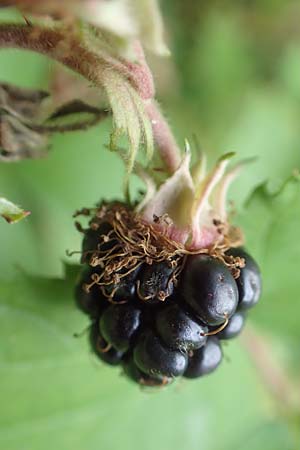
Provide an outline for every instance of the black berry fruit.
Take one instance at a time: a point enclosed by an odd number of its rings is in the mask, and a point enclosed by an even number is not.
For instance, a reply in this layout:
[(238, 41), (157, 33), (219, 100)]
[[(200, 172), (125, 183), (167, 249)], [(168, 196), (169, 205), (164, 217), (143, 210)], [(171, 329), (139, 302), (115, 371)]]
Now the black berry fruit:
[(228, 268), (220, 261), (215, 258), (205, 255), (196, 255), (188, 258), (182, 278), (181, 283), (182, 294), (185, 301), (198, 317), (210, 326), (220, 325), (227, 318), (231, 317), (234, 313), (237, 307), (238, 301), (238, 291), (236, 283)]
[(222, 350), (219, 341), (217, 337), (213, 336), (209, 337), (205, 346), (199, 349), (192, 352), (192, 357), (190, 355), (187, 369), (183, 376), (189, 378), (196, 378), (208, 374), (212, 372), (218, 367), (221, 362), (222, 358)]
[(141, 273), (141, 280), (139, 284), (138, 290), (138, 294), (140, 298), (146, 302), (157, 302), (160, 300), (165, 300), (166, 297), (172, 295), (174, 288), (172, 277), (174, 270), (168, 263), (164, 262), (165, 263), (144, 264)]
[(137, 332), (141, 322), (141, 310), (129, 303), (125, 304), (119, 305), (112, 305), (107, 308), (102, 315), (100, 321), (100, 332), (108, 343), (112, 344), (114, 348), (124, 352), (128, 350), (132, 339)]
[[(216, 219), (212, 223), (213, 229), (199, 233), (194, 221), (191, 239), (187, 239), (188, 230), (177, 229), (165, 216), (153, 216), (152, 212), (146, 219), (129, 206), (118, 202), (101, 204), (94, 210), (83, 209), (81, 215), (94, 214), (89, 220), (89, 229), (78, 227), (84, 234), (82, 249), (82, 260), (85, 265), (75, 292), (77, 306), (91, 317), (90, 345), (95, 355), (104, 362), (113, 366), (119, 365), (127, 378), (141, 386), (160, 388), (171, 383), (178, 377), (196, 378), (213, 372), (222, 361), (221, 340), (228, 340), (238, 335), (244, 327), (246, 316), (245, 310), (253, 306), (258, 300), (261, 290), (260, 272), (253, 258), (240, 247), (234, 248), (242, 242), (236, 229), (227, 228), (227, 224)], [(217, 241), (207, 242), (213, 235)], [(206, 200), (200, 196), (195, 202)], [(219, 240), (224, 232), (224, 240)]]
[(171, 349), (162, 344), (161, 340), (150, 330), (149, 330), (140, 335), (134, 350), (134, 361), (138, 368), (143, 372), (155, 378), (161, 378), (162, 376), (169, 377), (176, 377), (183, 374), (187, 365), (187, 356), (185, 353)]
[(121, 361), (124, 353), (114, 348), (104, 340), (104, 339), (101, 335), (99, 330), (99, 326), (98, 322), (94, 322), (91, 326), (89, 335), (91, 348), (94, 353), (96, 354), (99, 359), (108, 364), (114, 366), (118, 365)]
[(255, 261), (244, 249), (240, 248), (232, 248), (226, 253), (230, 256), (242, 258), (245, 260), (245, 267), (240, 269), (240, 275), (236, 281), (239, 293), (239, 309), (248, 309), (254, 306), (258, 301), (261, 294), (261, 277), (259, 268)]
[(229, 320), (229, 321), (226, 327), (217, 335), (219, 339), (225, 339), (223, 340), (231, 339), (239, 335), (244, 327), (246, 318), (245, 313), (241, 311), (237, 311)]
[(107, 306), (107, 302), (102, 294), (99, 286), (95, 285), (92, 286), (89, 291), (88, 291), (86, 286), (91, 283), (91, 275), (97, 271), (93, 268), (86, 266), (80, 275), (80, 279), (75, 289), (75, 298), (78, 308), (82, 310), (86, 314), (87, 314), (92, 318), (98, 318), (102, 310)]
[(189, 314), (184, 311), (174, 302), (157, 312), (156, 317), (156, 329), (163, 342), (170, 347), (176, 349), (187, 351), (196, 349), (202, 347), (206, 341), (206, 334), (209, 330), (205, 325), (198, 323), (191, 318)]

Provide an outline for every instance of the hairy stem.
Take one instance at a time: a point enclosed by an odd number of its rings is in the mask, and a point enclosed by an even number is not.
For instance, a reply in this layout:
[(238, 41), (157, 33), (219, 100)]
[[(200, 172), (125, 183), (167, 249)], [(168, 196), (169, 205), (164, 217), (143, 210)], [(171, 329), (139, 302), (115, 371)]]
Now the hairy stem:
[(179, 165), (180, 159), (179, 149), (169, 127), (154, 100), (154, 86), (151, 72), (146, 62), (142, 48), (138, 42), (136, 45), (137, 63), (129, 63), (123, 60), (118, 60), (114, 58), (106, 59), (83, 45), (76, 33), (62, 27), (48, 28), (36, 25), (2, 24), (0, 28), (0, 48), (18, 48), (37, 52), (63, 64), (97, 86), (101, 86), (104, 71), (115, 68), (128, 80), (133, 84), (144, 102), (146, 111), (152, 126), (154, 139), (167, 171), (173, 173)]

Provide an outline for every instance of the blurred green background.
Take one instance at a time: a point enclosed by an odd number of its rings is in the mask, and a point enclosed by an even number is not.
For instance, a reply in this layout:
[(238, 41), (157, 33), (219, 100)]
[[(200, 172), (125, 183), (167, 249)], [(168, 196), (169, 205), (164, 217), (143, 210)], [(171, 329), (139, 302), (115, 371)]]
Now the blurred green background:
[[(74, 274), (69, 268), (64, 281), (64, 262), (77, 262), (66, 256), (66, 250), (80, 249), (80, 237), (73, 224), (72, 214), (79, 207), (92, 205), (101, 198), (111, 199), (121, 196), (123, 168), (117, 156), (103, 148), (108, 141), (111, 124), (107, 122), (86, 132), (55, 137), (48, 159), (0, 165), (0, 193), (33, 213), (29, 218), (12, 227), (0, 221), (1, 273), (0, 300), (0, 362), (1, 384), (0, 442), (5, 450), (84, 450), (104, 449), (211, 450), (296, 450), (300, 448), (299, 378), (300, 364), (300, 309), (299, 286), (300, 248), (300, 190), (297, 177), (280, 187), (300, 165), (300, 2), (287, 0), (199, 1), (164, 0), (162, 7), (172, 59), (166, 62), (150, 57), (157, 84), (159, 99), (180, 144), (196, 135), (213, 165), (217, 155), (234, 150), (238, 159), (256, 155), (257, 161), (247, 168), (233, 186), (230, 195), (238, 212), (235, 219), (245, 230), (248, 248), (259, 261), (264, 277), (264, 294), (261, 302), (250, 315), (248, 331), (254, 329), (256, 338), (252, 339), (249, 332), (241, 339), (224, 346), (225, 361), (215, 373), (202, 380), (179, 383), (163, 391), (152, 393), (142, 391), (125, 380), (117, 369), (106, 368), (91, 358), (85, 336), (75, 340), (72, 333), (82, 331), (88, 320), (75, 310), (72, 301)], [(19, 51), (2, 50), (0, 54), (0, 79), (26, 87), (46, 88), (54, 65), (43, 57)], [(256, 363), (264, 347), (267, 357), (263, 365)], [(292, 399), (284, 406), (285, 398)]]

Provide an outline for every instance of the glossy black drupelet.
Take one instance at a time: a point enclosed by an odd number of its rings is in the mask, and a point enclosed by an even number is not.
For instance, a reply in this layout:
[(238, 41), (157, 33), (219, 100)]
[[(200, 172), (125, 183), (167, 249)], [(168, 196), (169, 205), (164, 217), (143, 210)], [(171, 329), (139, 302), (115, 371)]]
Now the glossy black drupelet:
[(140, 326), (141, 322), (141, 310), (130, 303), (119, 305), (110, 305), (103, 313), (100, 320), (100, 332), (108, 343), (112, 344), (114, 348), (124, 352), (128, 350), (130, 345)]
[[(120, 280), (117, 285), (111, 284), (103, 286), (103, 288), (106, 297), (112, 297), (114, 301), (119, 302), (134, 300), (136, 296), (136, 289), (137, 279), (139, 278), (140, 266), (137, 269), (131, 272), (125, 277), (120, 276)], [(122, 275), (122, 271), (120, 274)]]
[(110, 365), (114, 366), (119, 365), (124, 355), (124, 353), (120, 351), (115, 349), (107, 343), (101, 335), (99, 329), (99, 324), (97, 321), (92, 323), (90, 330), (89, 336), (90, 344), (92, 350), (95, 355), (104, 362)]
[(138, 368), (143, 372), (154, 378), (161, 378), (162, 376), (169, 377), (177, 377), (183, 374), (187, 365), (187, 355), (184, 353), (177, 350), (173, 350), (165, 346), (161, 341), (157, 335), (156, 335), (149, 329), (139, 336), (134, 352), (134, 361)]
[(172, 281), (172, 277), (174, 269), (169, 266), (167, 262), (161, 262), (163, 263), (144, 264), (141, 270), (139, 280), (139, 284), (138, 295), (140, 299), (148, 303), (157, 303), (161, 300), (164, 300), (164, 296), (168, 297), (173, 294), (174, 289), (174, 285)]
[(240, 275), (236, 281), (239, 293), (239, 303), (238, 308), (241, 310), (245, 310), (250, 308), (254, 306), (258, 301), (260, 297), (261, 293), (262, 284), (260, 271), (258, 266), (254, 259), (242, 248), (231, 248), (226, 254), (236, 257), (244, 258), (245, 262), (245, 267), (240, 269)]
[(188, 365), (187, 369), (184, 374), (184, 377), (189, 378), (197, 378), (201, 376), (206, 375), (214, 371), (218, 367), (222, 360), (222, 350), (219, 341), (217, 337), (212, 336), (207, 339), (207, 342), (205, 346), (199, 349), (192, 352), (192, 356), (189, 357)]
[(91, 278), (92, 274), (97, 273), (97, 270), (88, 266), (85, 266), (80, 275), (80, 279), (75, 288), (75, 300), (78, 308), (82, 310), (86, 314), (93, 318), (97, 318), (105, 308), (107, 305), (107, 301), (102, 294), (99, 285), (93, 285), (88, 293), (84, 285), (90, 284), (92, 280)]
[(181, 281), (180, 287), (182, 295), (186, 303), (197, 316), (204, 322), (211, 326), (215, 326), (223, 323), (226, 317), (231, 317), (234, 313), (237, 307), (238, 301), (238, 291), (236, 283), (228, 268), (220, 261), (215, 258), (205, 255), (195, 255), (188, 258)]
[(244, 312), (240, 311), (237, 311), (230, 319), (228, 324), (224, 330), (223, 330), (217, 335), (219, 339), (224, 340), (232, 339), (240, 334), (245, 324), (246, 317)]
[(205, 345), (207, 339), (205, 335), (208, 331), (208, 328), (203, 324), (198, 323), (186, 312), (174, 302), (171, 301), (171, 303), (157, 312), (156, 317), (156, 327), (158, 334), (164, 343), (171, 348), (185, 351), (197, 349)]

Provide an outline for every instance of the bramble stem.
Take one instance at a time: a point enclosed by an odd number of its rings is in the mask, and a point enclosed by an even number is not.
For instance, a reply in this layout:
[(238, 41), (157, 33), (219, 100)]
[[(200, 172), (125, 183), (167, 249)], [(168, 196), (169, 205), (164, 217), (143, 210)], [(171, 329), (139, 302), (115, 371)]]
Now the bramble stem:
[(80, 40), (79, 36), (71, 30), (62, 27), (48, 28), (37, 25), (3, 24), (0, 27), (0, 48), (17, 48), (36, 52), (45, 55), (69, 68), (97, 86), (101, 86), (104, 72), (113, 69), (118, 70), (135, 88), (144, 102), (145, 108), (152, 126), (153, 136), (162, 160), (167, 171), (172, 173), (178, 168), (180, 160), (180, 152), (169, 126), (160, 111), (153, 98), (155, 93), (152, 75), (145, 59), (142, 47), (137, 41), (136, 45), (137, 63), (105, 56), (105, 58), (86, 47)]

